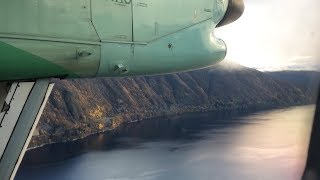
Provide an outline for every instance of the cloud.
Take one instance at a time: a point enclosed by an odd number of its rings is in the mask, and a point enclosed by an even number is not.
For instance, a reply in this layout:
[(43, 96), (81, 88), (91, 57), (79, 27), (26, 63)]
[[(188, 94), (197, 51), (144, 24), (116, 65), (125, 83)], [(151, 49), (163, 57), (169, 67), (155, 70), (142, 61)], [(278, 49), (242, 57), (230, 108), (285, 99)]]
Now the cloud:
[(286, 61), (282, 65), (274, 66), (269, 66), (257, 68), (260, 70), (263, 71), (273, 71), (292, 70), (305, 70), (320, 71), (320, 61), (312, 56), (296, 56), (291, 58)]
[(289, 59), (287, 64), (289, 65), (285, 66), (284, 67), (288, 70), (313, 70), (320, 71), (320, 59), (317, 59), (312, 56), (296, 56), (294, 57)]
[(294, 62), (304, 60), (312, 59), (314, 57), (312, 56), (295, 56), (291, 58), (287, 61), (292, 62)]

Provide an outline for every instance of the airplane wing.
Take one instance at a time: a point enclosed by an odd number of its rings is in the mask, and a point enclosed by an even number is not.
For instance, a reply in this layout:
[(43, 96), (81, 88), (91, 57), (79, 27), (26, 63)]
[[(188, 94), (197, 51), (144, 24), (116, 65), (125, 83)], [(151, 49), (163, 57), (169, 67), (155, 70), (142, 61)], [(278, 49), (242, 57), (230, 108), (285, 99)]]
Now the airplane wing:
[(0, 96), (2, 99), (0, 106), (0, 176), (2, 180), (13, 179), (18, 169), (20, 163), (23, 157), (36, 126), (50, 94), (54, 84), (50, 82), (50, 79), (41, 79), (41, 80), (25, 82), (13, 82), (10, 86), (5, 83), (0, 83)]

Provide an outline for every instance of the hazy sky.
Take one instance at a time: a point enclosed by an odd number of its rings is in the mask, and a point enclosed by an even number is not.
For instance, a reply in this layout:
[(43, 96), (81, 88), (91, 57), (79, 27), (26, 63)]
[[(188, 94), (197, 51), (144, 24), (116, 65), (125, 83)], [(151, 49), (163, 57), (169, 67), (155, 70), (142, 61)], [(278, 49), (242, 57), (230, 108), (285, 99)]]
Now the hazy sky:
[(216, 36), (220, 37), (227, 43), (228, 49), (227, 59), (234, 61), (246, 66), (256, 68), (262, 70), (283, 70), (287, 69), (300, 70), (302, 69), (307, 70), (320, 70), (320, 0), (244, 0), (246, 8), (242, 17), (237, 21), (232, 24), (216, 29)]

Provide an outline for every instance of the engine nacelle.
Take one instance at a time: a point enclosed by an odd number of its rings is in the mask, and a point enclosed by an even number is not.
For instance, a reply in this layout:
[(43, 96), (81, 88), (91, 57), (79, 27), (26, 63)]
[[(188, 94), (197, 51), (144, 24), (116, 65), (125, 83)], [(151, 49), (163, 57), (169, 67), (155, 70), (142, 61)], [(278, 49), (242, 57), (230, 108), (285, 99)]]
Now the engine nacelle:
[(141, 44), (126, 44), (116, 45), (113, 43), (108, 43), (102, 44), (101, 51), (102, 49), (101, 62), (97, 76), (121, 76), (142, 75), (159, 74), (168, 73), (191, 70), (207, 67), (223, 60), (226, 54), (226, 46), (224, 42), (214, 36), (213, 31), (212, 22), (207, 21), (159, 39), (145, 45)]
[[(214, 36), (214, 29), (218, 25), (224, 25), (236, 19), (243, 10), (241, 6), (242, 0), (142, 0), (71, 0), (39, 1), (38, 6), (31, 6), (29, 0), (11, 0), (0, 2), (0, 81), (34, 79), (55, 77), (60, 78), (79, 78), (103, 76), (126, 76), (160, 74), (191, 70), (207, 67), (222, 60), (226, 54), (226, 44)], [(239, 10), (236, 16), (233, 9)]]

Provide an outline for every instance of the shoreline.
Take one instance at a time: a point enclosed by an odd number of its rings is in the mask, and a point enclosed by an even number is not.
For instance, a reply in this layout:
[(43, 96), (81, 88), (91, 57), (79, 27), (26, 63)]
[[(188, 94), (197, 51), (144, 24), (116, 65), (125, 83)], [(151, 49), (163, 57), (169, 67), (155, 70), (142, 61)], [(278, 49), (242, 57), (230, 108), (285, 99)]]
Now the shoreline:
[(104, 130), (90, 133), (85, 135), (86, 136), (76, 138), (69, 140), (64, 140), (59, 142), (55, 142), (45, 143), (38, 146), (31, 147), (26, 150), (29, 151), (43, 148), (43, 147), (56, 144), (72, 142), (79, 141), (94, 135), (97, 135), (102, 133), (111, 132), (116, 130), (120, 127), (126, 124), (133, 124), (138, 123), (142, 121), (153, 120), (151, 119), (168, 118), (173, 118), (176, 116), (182, 116), (190, 114), (205, 113), (223, 113), (232, 112), (238, 114), (245, 114), (250, 113), (248, 114), (266, 111), (269, 111), (277, 109), (285, 109), (291, 107), (308, 106), (315, 105), (312, 103), (306, 103), (308, 104), (293, 105), (289, 106), (285, 106), (266, 108), (258, 108), (254, 110), (250, 110), (250, 108), (246, 109), (230, 109), (212, 110), (204, 111), (184, 112), (175, 114), (171, 114), (159, 116), (151, 117), (139, 120), (135, 120), (124, 122), (118, 126), (112, 129), (109, 128)]

